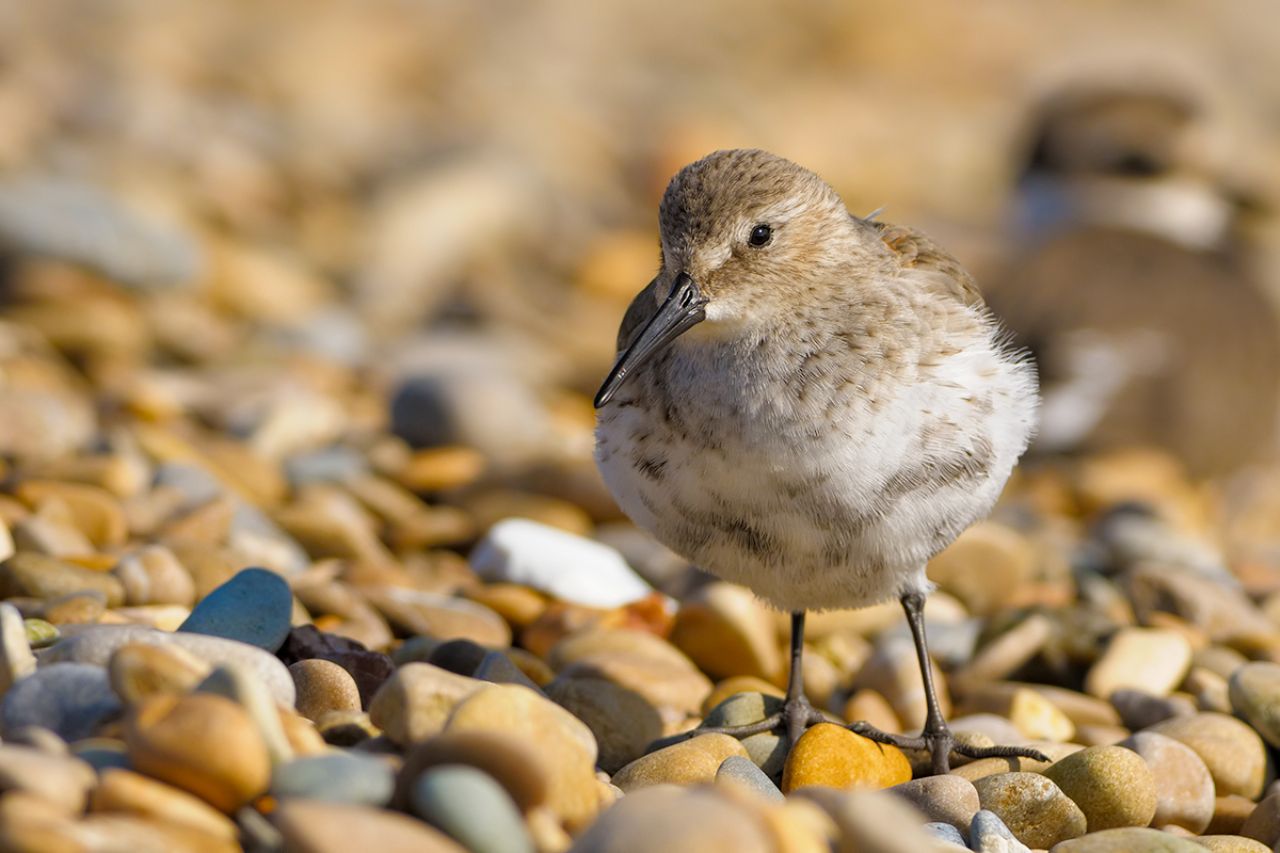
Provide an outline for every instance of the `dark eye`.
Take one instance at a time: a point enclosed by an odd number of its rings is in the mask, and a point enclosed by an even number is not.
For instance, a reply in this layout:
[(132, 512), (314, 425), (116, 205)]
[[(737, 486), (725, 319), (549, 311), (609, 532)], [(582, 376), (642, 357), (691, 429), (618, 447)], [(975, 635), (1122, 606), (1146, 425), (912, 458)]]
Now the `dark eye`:
[(749, 237), (749, 244), (754, 247), (761, 247), (767, 244), (770, 240), (772, 236), (772, 228), (766, 224), (758, 224), (753, 227)]

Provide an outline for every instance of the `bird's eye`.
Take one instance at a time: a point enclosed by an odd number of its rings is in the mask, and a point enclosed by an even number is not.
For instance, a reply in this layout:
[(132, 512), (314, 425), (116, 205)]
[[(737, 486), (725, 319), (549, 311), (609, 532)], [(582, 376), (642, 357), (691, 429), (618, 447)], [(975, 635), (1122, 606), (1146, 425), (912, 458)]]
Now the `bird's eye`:
[(752, 247), (762, 247), (770, 241), (772, 236), (772, 229), (769, 225), (761, 223), (754, 226), (750, 234), (748, 242)]

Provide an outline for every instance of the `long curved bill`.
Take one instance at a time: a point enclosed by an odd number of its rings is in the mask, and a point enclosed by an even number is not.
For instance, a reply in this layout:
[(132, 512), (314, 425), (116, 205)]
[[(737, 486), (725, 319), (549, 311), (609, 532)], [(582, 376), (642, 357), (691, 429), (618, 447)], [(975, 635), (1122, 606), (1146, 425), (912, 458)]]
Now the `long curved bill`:
[(708, 301), (689, 274), (682, 272), (677, 276), (669, 296), (632, 344), (622, 353), (595, 396), (594, 403), (596, 409), (605, 406), (633, 372), (685, 331), (705, 319), (705, 307)]

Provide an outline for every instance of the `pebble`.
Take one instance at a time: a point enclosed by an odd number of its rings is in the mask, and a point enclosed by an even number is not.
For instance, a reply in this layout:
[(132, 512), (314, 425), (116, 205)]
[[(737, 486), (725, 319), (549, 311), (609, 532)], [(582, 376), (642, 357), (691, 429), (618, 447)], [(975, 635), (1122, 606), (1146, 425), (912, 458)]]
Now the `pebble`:
[(1197, 753), (1209, 769), (1218, 796), (1236, 794), (1255, 800), (1262, 792), (1267, 776), (1267, 758), (1265, 744), (1255, 731), (1235, 718), (1215, 712), (1203, 712), (1193, 716), (1173, 718), (1150, 727), (1148, 731), (1165, 735), (1183, 743)]
[(37, 796), (61, 812), (70, 815), (82, 812), (86, 804), (89, 792), (97, 782), (93, 768), (87, 763), (75, 757), (52, 755), (31, 747), (5, 743), (0, 746), (0, 791), (8, 796), (11, 792), (22, 791)]
[(427, 770), (418, 777), (413, 786), (411, 800), (413, 812), (460, 843), (473, 853), (533, 853), (533, 845), (519, 812), (508, 794), (492, 777), (473, 767), (462, 765), (440, 765)]
[(91, 590), (102, 593), (109, 608), (124, 604), (124, 589), (119, 580), (112, 575), (74, 565), (54, 557), (31, 552), (20, 551), (0, 565), (0, 597), (30, 596), (45, 599)]
[(835, 822), (838, 837), (836, 847), (841, 851), (880, 851), (884, 853), (918, 853), (934, 849), (937, 841), (924, 830), (924, 822), (919, 813), (900, 799), (880, 791), (867, 789), (844, 790), (818, 786), (803, 789), (794, 798), (802, 798), (817, 803)]
[(962, 850), (969, 850), (960, 831), (950, 824), (942, 822), (931, 822), (924, 824), (923, 829), (932, 837)]
[(731, 850), (737, 853), (772, 853), (776, 849), (760, 823), (746, 810), (714, 789), (702, 788), (685, 789), (672, 785), (658, 785), (629, 794), (603, 813), (574, 843), (568, 853), (698, 853), (715, 850)]
[(1106, 699), (1118, 688), (1132, 688), (1157, 696), (1166, 696), (1180, 683), (1190, 667), (1192, 650), (1184, 633), (1168, 629), (1131, 627), (1122, 629), (1111, 639), (1102, 655), (1085, 676), (1085, 689), (1089, 694)]
[(409, 746), (443, 730), (446, 721), (457, 704), (485, 686), (484, 682), (458, 675), (428, 663), (408, 663), (396, 669), (392, 676), (376, 692), (369, 706), (370, 718), (392, 741), (402, 746)]
[(612, 773), (643, 755), (647, 745), (663, 736), (664, 729), (662, 716), (642, 695), (603, 678), (574, 677), (556, 679), (545, 688), (547, 696), (588, 725), (594, 735), (599, 749), (598, 765), (607, 772)]
[(704, 699), (711, 691), (711, 683), (682, 652), (660, 638), (646, 632), (631, 630), (590, 629), (567, 637), (551, 649), (548, 660), (561, 678), (589, 677), (606, 679), (640, 695), (663, 715), (664, 721), (675, 722), (699, 713)]
[(721, 784), (735, 784), (743, 786), (767, 801), (780, 803), (785, 801), (785, 797), (769, 777), (748, 758), (732, 755), (723, 761), (716, 772), (715, 781)]
[(225, 638), (256, 646), (273, 653), (279, 649), (289, 632), (293, 601), (289, 586), (280, 575), (266, 569), (250, 568), (240, 572), (205, 596), (195, 607), (186, 621), (179, 627), (178, 631)]
[[(927, 714), (927, 706), (918, 662), (912, 640), (906, 637), (893, 637), (877, 644), (874, 651), (857, 676), (855, 687), (874, 689), (888, 700), (902, 725), (909, 729), (922, 727)], [(950, 716), (949, 694), (942, 671), (934, 664), (933, 668), (939, 701), (944, 716)]]
[(967, 530), (949, 546), (930, 561), (927, 570), (928, 576), (944, 590), (960, 599), (971, 613), (986, 614), (999, 607), (1030, 577), (1035, 565), (1035, 554), (1029, 542), (1017, 531), (992, 521), (982, 521)]
[(504, 647), (511, 644), (511, 629), (498, 614), (478, 603), (441, 594), (400, 587), (387, 587), (376, 590), (366, 589), (363, 594), (391, 624), (409, 633), (425, 635), (439, 640), (466, 639), (484, 647)]
[(26, 626), (20, 613), (12, 604), (0, 603), (0, 698), (18, 681), (34, 672), (36, 668), (36, 660), (27, 637)]
[(0, 730), (6, 738), (12, 732), (25, 726), (38, 725), (51, 729), (65, 740), (72, 741), (93, 735), (100, 725), (119, 713), (122, 705), (111, 687), (106, 671), (100, 667), (86, 664), (65, 663), (45, 666), (18, 682), (5, 693), (0, 709)]
[(1010, 721), (1019, 734), (1018, 740), (1028, 739), (1064, 742), (1070, 740), (1075, 734), (1075, 727), (1070, 718), (1051, 701), (1033, 689), (998, 683), (987, 687), (972, 689), (966, 697), (964, 710), (971, 713), (982, 712), (993, 713)]
[(61, 662), (91, 663), (104, 668), (116, 650), (125, 645), (135, 643), (164, 646), (176, 646), (213, 666), (238, 663), (249, 668), (262, 680), (277, 702), (292, 707), (296, 697), (294, 685), (285, 665), (273, 655), (261, 648), (233, 640), (199, 634), (165, 632), (142, 626), (118, 625), (79, 626), (55, 645), (40, 653), (39, 658), (42, 664)]
[(781, 788), (786, 793), (808, 786), (819, 785), (840, 788), (866, 787), (887, 788), (911, 780), (911, 764), (900, 750), (894, 746), (878, 744), (839, 725), (822, 723), (808, 729), (791, 750), (785, 763)]
[(655, 750), (626, 765), (613, 775), (612, 783), (625, 792), (660, 784), (688, 785), (713, 782), (721, 764), (731, 756), (747, 758), (746, 750), (737, 739), (724, 734), (704, 734)]
[(1050, 853), (1140, 853), (1203, 853), (1205, 847), (1192, 840), (1181, 838), (1174, 835), (1147, 828), (1128, 827), (1113, 829), (1066, 841), (1053, 847)]
[(1234, 712), (1245, 720), (1272, 746), (1280, 746), (1280, 664), (1268, 662), (1253, 662), (1241, 666), (1232, 673), (1229, 679), (1229, 699)]
[(196, 687), (196, 693), (222, 696), (236, 702), (249, 716), (262, 739), (273, 765), (290, 760), (293, 756), (293, 749), (283, 729), (282, 710), (278, 708), (265, 688), (252, 672), (241, 666), (224, 664), (217, 667)]
[(931, 821), (948, 823), (963, 833), (968, 832), (975, 815), (980, 809), (979, 797), (973, 783), (959, 776), (945, 774), (906, 781), (888, 788), (889, 792), (901, 797), (914, 806)]
[(279, 800), (298, 798), (355, 805), (384, 806), (391, 800), (395, 784), (395, 774), (391, 764), (382, 759), (348, 752), (331, 752), (326, 754), (297, 758), (277, 765), (272, 771), (268, 793)]
[(483, 580), (521, 584), (542, 591), (563, 601), (594, 607), (618, 607), (644, 598), (652, 593), (652, 588), (629, 567), (618, 551), (606, 545), (527, 519), (511, 518), (494, 524), (472, 551), (470, 559), (472, 567)]
[(19, 484), (15, 493), (19, 499), (36, 508), (50, 501), (58, 502), (66, 511), (71, 522), (92, 544), (91, 551), (111, 551), (124, 545), (128, 536), (128, 524), (123, 510), (116, 498), (104, 489), (91, 485), (52, 480), (27, 479)]
[(1044, 771), (1044, 776), (1055, 783), (1085, 814), (1089, 832), (1128, 826), (1148, 826), (1155, 814), (1157, 803), (1156, 783), (1148, 764), (1135, 752), (1119, 746), (1095, 746), (1074, 753), (1059, 760)]
[(107, 668), (110, 683), (117, 696), (128, 705), (135, 705), (152, 696), (163, 694), (179, 695), (189, 692), (207, 676), (211, 668), (206, 662), (177, 646), (152, 645), (144, 643), (132, 643), (120, 647), (111, 655)]
[(984, 777), (974, 782), (982, 808), (996, 813), (1020, 842), (1032, 848), (1049, 848), (1062, 841), (1078, 837), (1086, 832), (1087, 820), (1081, 809), (1050, 780), (1038, 774), (1022, 772), (1010, 772)]
[(1141, 730), (1173, 717), (1194, 715), (1199, 709), (1186, 696), (1174, 695), (1163, 697), (1150, 694), (1143, 691), (1130, 688), (1119, 688), (1111, 694), (1111, 703), (1118, 713), (1124, 726), (1134, 731)]
[(1262, 842), (1269, 848), (1274, 847), (1280, 840), (1280, 793), (1265, 796), (1250, 814), (1240, 829), (1240, 835)]
[(126, 720), (125, 735), (130, 762), (137, 771), (192, 793), (225, 813), (233, 812), (267, 789), (270, 778), (270, 756), (252, 719), (238, 704), (221, 696), (206, 694), (193, 694), (185, 697), (157, 696), (145, 702)]
[(190, 606), (195, 601), (196, 593), (194, 579), (169, 548), (159, 545), (149, 545), (123, 556), (112, 570), (112, 574), (119, 580), (125, 590), (125, 604), (137, 606), (142, 605), (171, 604)]
[(969, 828), (972, 849), (978, 853), (1030, 853), (1029, 848), (1017, 839), (997, 814), (988, 810), (982, 809), (976, 812)]
[(549, 780), (548, 804), (569, 826), (580, 827), (594, 815), (598, 807), (595, 773), (597, 746), (589, 728), (571, 714), (532, 690), (514, 685), (486, 684), (457, 704), (449, 718), (445, 732), (485, 731), (512, 734), (525, 740), (537, 753)]
[(281, 803), (272, 818), (282, 837), (284, 849), (320, 853), (348, 853), (353, 850), (375, 850), (381, 853), (467, 853), (466, 849), (423, 822), (405, 815), (364, 806), (300, 799), (293, 799)]
[(48, 622), (59, 627), (77, 624), (92, 624), (100, 621), (106, 611), (105, 597), (99, 592), (87, 591), (88, 592), (73, 593), (47, 600), (41, 608), (40, 615)]
[(548, 798), (551, 782), (538, 751), (530, 744), (513, 734), (485, 731), (446, 732), (425, 740), (407, 753), (397, 779), (396, 806), (408, 808), (413, 783), (422, 772), (429, 768), (441, 765), (465, 765), (479, 769), (500, 783), (522, 812), (528, 813), (542, 806)]
[(1215, 801), (1215, 789), (1212, 777), (1200, 756), (1187, 746), (1167, 736), (1143, 730), (1122, 741), (1117, 745), (1134, 751), (1147, 763), (1155, 782), (1156, 800), (1156, 811), (1150, 822), (1154, 827), (1179, 826), (1193, 833), (1203, 832), (1213, 817)]
[(333, 711), (360, 711), (362, 707), (359, 689), (351, 675), (342, 667), (330, 661), (318, 658), (312, 658), (294, 663), (288, 668), (297, 692), (296, 709), (304, 716), (314, 721)]
[(1251, 814), (1256, 810), (1256, 804), (1252, 799), (1236, 794), (1216, 796), (1213, 816), (1205, 832), (1209, 834), (1238, 834)]
[(744, 587), (724, 582), (715, 582), (703, 586), (682, 602), (669, 640), (682, 651), (705, 673), (715, 680), (737, 675), (754, 676), (768, 681), (777, 678), (783, 670), (783, 660), (774, 632), (772, 615), (752, 592)]
[(235, 823), (202, 800), (174, 787), (126, 769), (110, 768), (101, 772), (97, 786), (93, 789), (89, 807), (91, 812), (106, 813), (123, 813), (149, 818), (158, 822), (177, 824), (228, 842), (236, 841), (238, 833)]
[(1235, 835), (1208, 835), (1194, 839), (1197, 843), (1215, 853), (1271, 853), (1271, 847), (1253, 839)]

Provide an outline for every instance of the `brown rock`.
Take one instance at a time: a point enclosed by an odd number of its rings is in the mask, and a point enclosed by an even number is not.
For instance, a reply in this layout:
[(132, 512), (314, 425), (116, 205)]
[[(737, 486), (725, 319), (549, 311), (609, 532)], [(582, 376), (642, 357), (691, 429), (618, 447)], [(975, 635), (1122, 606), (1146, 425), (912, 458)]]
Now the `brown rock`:
[(484, 682), (458, 675), (427, 663), (410, 663), (402, 666), (378, 689), (369, 706), (370, 719), (398, 745), (407, 746), (438, 733), (442, 730), (449, 715), (459, 702), (485, 686)]
[(547, 696), (588, 725), (594, 735), (599, 749), (598, 765), (610, 774), (644, 754), (646, 746), (663, 735), (663, 721), (658, 711), (640, 694), (605, 679), (582, 677), (555, 679), (546, 689)]
[(235, 841), (238, 833), (235, 823), (200, 799), (163, 783), (124, 769), (111, 768), (103, 771), (90, 799), (90, 810), (96, 812), (120, 812), (148, 818), (161, 823), (177, 824), (228, 841)]
[(1150, 822), (1155, 827), (1179, 826), (1193, 833), (1203, 832), (1213, 816), (1215, 796), (1214, 784), (1208, 769), (1198, 755), (1187, 746), (1171, 738), (1152, 732), (1140, 732), (1122, 741), (1118, 745), (1134, 751), (1147, 762), (1155, 782), (1156, 798), (1156, 811)]
[(979, 796), (973, 784), (961, 777), (947, 774), (925, 777), (901, 783), (886, 789), (915, 806), (930, 821), (946, 822), (966, 836), (974, 815), (980, 808)]
[(1213, 712), (1204, 712), (1192, 716), (1171, 718), (1146, 730), (1165, 735), (1183, 743), (1197, 753), (1210, 770), (1218, 796), (1238, 794), (1251, 799), (1257, 798), (1262, 792), (1267, 776), (1267, 758), (1264, 744), (1256, 732), (1244, 723), (1230, 716)]
[(213, 667), (176, 645), (157, 645), (134, 643), (122, 646), (113, 653), (108, 664), (108, 672), (113, 690), (126, 704), (136, 705), (156, 695), (181, 695), (189, 692), (207, 676)]
[(274, 815), (274, 821), (283, 836), (285, 849), (299, 853), (347, 853), (354, 850), (376, 850), (380, 853), (466, 853), (465, 849), (441, 833), (422, 822), (402, 814), (369, 807), (301, 799), (293, 799), (282, 803)]
[(980, 615), (990, 612), (1012, 596), (1030, 577), (1035, 565), (1035, 555), (1031, 546), (1023, 536), (1012, 529), (994, 522), (984, 521), (969, 528), (947, 548), (929, 562), (927, 573), (941, 588), (962, 600), (970, 611)]
[(777, 679), (783, 668), (783, 662), (774, 632), (771, 615), (760, 601), (746, 588), (725, 582), (715, 582), (702, 587), (681, 604), (670, 641), (688, 656), (703, 672), (716, 679), (745, 674), (767, 680)]
[(739, 741), (727, 735), (717, 734), (704, 734), (655, 751), (633, 761), (615, 773), (611, 782), (626, 792), (655, 785), (667, 784), (688, 785), (714, 782), (718, 768), (730, 756), (748, 757), (746, 751)]
[(315, 658), (296, 662), (289, 667), (297, 692), (296, 708), (301, 715), (315, 722), (327, 713), (334, 711), (360, 711), (362, 707), (359, 690), (352, 676), (342, 666), (327, 660)]
[(1083, 835), (1086, 831), (1086, 818), (1083, 812), (1050, 780), (1039, 774), (1019, 772), (998, 774), (980, 779), (974, 783), (982, 808), (992, 811), (1001, 818), (1018, 840), (1030, 847), (1047, 849), (1060, 842)]

